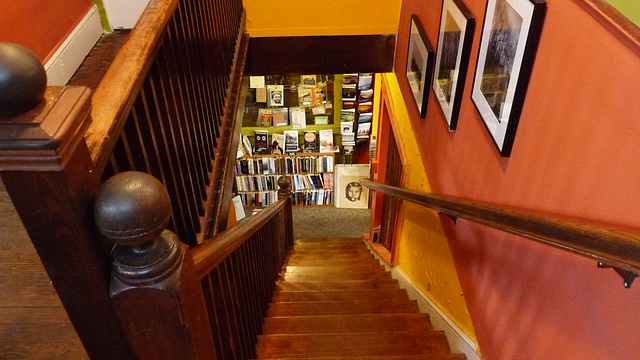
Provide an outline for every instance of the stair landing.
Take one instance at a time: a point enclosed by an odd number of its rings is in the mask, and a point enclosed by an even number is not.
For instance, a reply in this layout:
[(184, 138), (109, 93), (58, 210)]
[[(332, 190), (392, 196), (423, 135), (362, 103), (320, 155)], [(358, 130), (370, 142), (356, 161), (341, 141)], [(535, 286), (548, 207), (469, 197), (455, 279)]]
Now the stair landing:
[(330, 359), (413, 360), (421, 359), (442, 360), (464, 360), (465, 355), (451, 353), (443, 332), (433, 330), (427, 316), (418, 312), (417, 303), (408, 299), (407, 295), (371, 255), (360, 239), (302, 239), (296, 241), (284, 265), (263, 326), (263, 334), (259, 337), (256, 351), (258, 359), (309, 359), (326, 360)]

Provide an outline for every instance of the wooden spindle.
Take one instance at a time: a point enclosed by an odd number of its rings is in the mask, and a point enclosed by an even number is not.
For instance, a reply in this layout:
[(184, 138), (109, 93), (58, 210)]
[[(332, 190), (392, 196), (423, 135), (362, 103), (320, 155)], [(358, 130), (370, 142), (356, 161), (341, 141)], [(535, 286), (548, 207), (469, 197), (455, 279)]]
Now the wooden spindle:
[(118, 321), (138, 359), (216, 359), (212, 336), (208, 324), (202, 291), (195, 276), (192, 259), (186, 255), (186, 245), (180, 243), (176, 235), (165, 228), (171, 216), (170, 200), (166, 189), (158, 180), (147, 174), (139, 172), (125, 172), (112, 177), (103, 184), (96, 197), (94, 215), (99, 232), (106, 240), (117, 243), (112, 252), (112, 277), (110, 294)]

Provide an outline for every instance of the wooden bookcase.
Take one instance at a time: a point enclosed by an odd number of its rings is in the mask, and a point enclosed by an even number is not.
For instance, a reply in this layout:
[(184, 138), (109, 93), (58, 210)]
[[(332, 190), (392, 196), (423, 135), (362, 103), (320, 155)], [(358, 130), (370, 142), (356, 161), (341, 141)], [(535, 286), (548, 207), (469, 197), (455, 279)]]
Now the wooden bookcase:
[(333, 153), (298, 153), (294, 155), (286, 154), (282, 155), (274, 154), (246, 156), (237, 159), (235, 173), (235, 178), (237, 193), (241, 196), (244, 206), (261, 207), (267, 206), (277, 201), (278, 179), (281, 175), (286, 175), (291, 180), (292, 200), (293, 205), (304, 206), (333, 206), (334, 200), (334, 171), (335, 159)]

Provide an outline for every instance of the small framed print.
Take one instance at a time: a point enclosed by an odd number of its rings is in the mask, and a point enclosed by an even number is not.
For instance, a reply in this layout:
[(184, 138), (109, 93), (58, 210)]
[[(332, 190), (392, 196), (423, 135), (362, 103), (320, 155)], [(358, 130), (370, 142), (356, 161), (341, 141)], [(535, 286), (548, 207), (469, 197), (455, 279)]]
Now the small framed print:
[(483, 27), (471, 98), (494, 142), (501, 156), (510, 156), (530, 77), (546, 11), (546, 3), (542, 0), (488, 0)]
[(421, 118), (425, 118), (427, 111), (427, 103), (433, 70), (434, 60), (434, 50), (416, 14), (412, 14), (411, 19), (411, 26), (409, 36), (409, 40), (406, 70), (406, 77), (408, 82)]
[(451, 131), (456, 129), (462, 99), (475, 26), (475, 18), (461, 0), (444, 0), (443, 5), (435, 63), (434, 81), (432, 86), (435, 94), (448, 126)]

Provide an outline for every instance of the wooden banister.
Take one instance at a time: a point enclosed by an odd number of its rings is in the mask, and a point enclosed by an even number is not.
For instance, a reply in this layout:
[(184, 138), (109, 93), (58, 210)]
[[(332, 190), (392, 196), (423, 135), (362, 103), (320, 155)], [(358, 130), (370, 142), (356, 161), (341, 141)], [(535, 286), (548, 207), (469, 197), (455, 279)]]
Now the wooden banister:
[(100, 170), (104, 169), (114, 146), (124, 125), (124, 118), (129, 114), (138, 93), (155, 58), (155, 54), (167, 24), (173, 16), (179, 0), (151, 0), (132, 31), (127, 41), (114, 60), (92, 97), (93, 109), (91, 114), (93, 121), (86, 134), (86, 141), (96, 168)]
[[(623, 229), (612, 227), (602, 224), (555, 216), (545, 213), (509, 207), (449, 196), (420, 193), (367, 180), (362, 180), (361, 184), (373, 190), (377, 191), (430, 208), (455, 218), (465, 219), (577, 254), (597, 261), (603, 264), (634, 274), (640, 273), (640, 231), (632, 229)], [(625, 278), (625, 286), (631, 285)]]
[(215, 241), (205, 241), (201, 244), (195, 247), (190, 249), (194, 261), (197, 277), (201, 279), (206, 276), (259, 229), (265, 225), (270, 220), (281, 212), (287, 206), (289, 199), (281, 198), (275, 203), (256, 214), (245, 221), (241, 222), (236, 226), (222, 233), (215, 237)]

